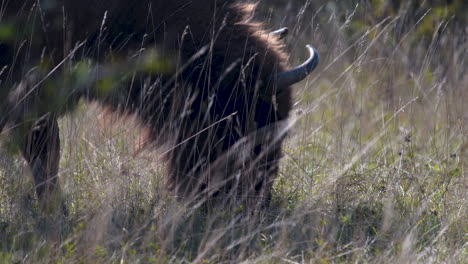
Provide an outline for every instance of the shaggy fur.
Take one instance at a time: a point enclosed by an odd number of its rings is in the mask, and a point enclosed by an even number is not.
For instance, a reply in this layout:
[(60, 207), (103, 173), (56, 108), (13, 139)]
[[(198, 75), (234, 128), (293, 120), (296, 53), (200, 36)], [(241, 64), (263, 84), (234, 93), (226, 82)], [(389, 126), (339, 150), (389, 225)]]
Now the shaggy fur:
[[(41, 198), (57, 188), (57, 174), (59, 155), (59, 146), (57, 118), (68, 111), (81, 98), (97, 101), (121, 113), (138, 115), (143, 125), (150, 129), (151, 141), (170, 143), (168, 184), (177, 196), (189, 199), (200, 196), (210, 198), (216, 197), (247, 201), (268, 201), (273, 182), (278, 172), (278, 163), (281, 156), (281, 144), (285, 135), (284, 124), (291, 108), (291, 87), (276, 87), (272, 77), (277, 73), (285, 71), (285, 57), (277, 40), (264, 32), (259, 24), (248, 22), (254, 6), (231, 0), (80, 0), (2, 0), (1, 21), (17, 29), (12, 36), (0, 38), (0, 67), (7, 66), (9, 70), (0, 76), (1, 82), (0, 94), (9, 98), (0, 108), (0, 129), (8, 123), (12, 127), (18, 126), (16, 135), (24, 157), (29, 162), (35, 182), (37, 195)], [(41, 81), (55, 78), (57, 72), (63, 73), (75, 62), (90, 58), (94, 63), (121, 62), (144, 57), (146, 50), (156, 50), (161, 58), (173, 58), (173, 66), (153, 74), (136, 71), (109, 91), (103, 92), (94, 85), (78, 92), (68, 87), (45, 87)], [(40, 72), (43, 67), (54, 73), (48, 75)]]

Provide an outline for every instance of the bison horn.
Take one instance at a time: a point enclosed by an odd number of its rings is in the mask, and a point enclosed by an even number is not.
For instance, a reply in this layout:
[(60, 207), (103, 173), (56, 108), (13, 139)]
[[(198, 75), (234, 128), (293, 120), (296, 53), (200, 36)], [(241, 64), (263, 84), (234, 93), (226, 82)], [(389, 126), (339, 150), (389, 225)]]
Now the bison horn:
[(283, 87), (290, 86), (299, 82), (303, 80), (315, 69), (318, 64), (320, 59), (319, 55), (315, 49), (309, 45), (306, 45), (310, 55), (309, 59), (301, 65), (291, 70), (279, 73), (276, 75), (277, 87)]
[(278, 40), (279, 38), (280, 40), (286, 37), (289, 32), (289, 29), (286, 27), (279, 29), (268, 34), (271, 36), (278, 36)]

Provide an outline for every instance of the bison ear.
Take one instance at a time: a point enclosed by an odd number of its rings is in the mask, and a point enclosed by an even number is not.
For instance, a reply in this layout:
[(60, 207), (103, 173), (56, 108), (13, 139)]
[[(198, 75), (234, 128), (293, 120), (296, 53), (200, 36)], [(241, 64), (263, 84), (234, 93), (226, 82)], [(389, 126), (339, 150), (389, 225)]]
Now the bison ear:
[(303, 80), (315, 69), (319, 62), (320, 58), (318, 52), (314, 48), (309, 45), (306, 45), (310, 55), (308, 60), (301, 65), (291, 70), (279, 73), (276, 76), (276, 82), (278, 87), (285, 87), (290, 86), (299, 82)]
[(270, 33), (269, 32), (269, 36), (274, 36), (278, 38), (280, 40), (284, 39), (288, 34), (289, 33), (289, 29), (287, 27), (283, 27), (283, 28), (276, 30)]

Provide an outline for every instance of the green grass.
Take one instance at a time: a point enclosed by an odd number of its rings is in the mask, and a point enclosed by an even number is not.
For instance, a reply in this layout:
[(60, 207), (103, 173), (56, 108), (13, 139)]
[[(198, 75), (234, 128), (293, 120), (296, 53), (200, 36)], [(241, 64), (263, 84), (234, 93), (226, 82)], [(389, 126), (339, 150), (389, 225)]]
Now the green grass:
[(178, 202), (167, 192), (164, 180), (165, 162), (159, 149), (138, 151), (145, 131), (135, 129), (137, 122), (131, 118), (122, 120), (104, 115), (98, 106), (81, 104), (75, 114), (60, 120), (62, 144), (60, 180), (70, 212), (68, 217), (43, 218), (38, 210), (30, 177), (20, 157), (0, 152), (0, 263), (337, 263), (466, 263), (468, 256), (468, 109), (468, 78), (466, 24), (451, 17), (460, 10), (421, 7), (420, 13), (407, 14), (380, 7), (384, 1), (371, 1), (379, 7), (371, 11), (352, 6), (333, 9), (308, 2), (287, 9), (273, 8), (270, 24), (274, 29), (284, 24), (293, 29), (287, 47), (292, 55), (292, 63), (303, 58), (302, 47), (310, 41), (322, 53), (321, 65), (307, 81), (295, 87), (296, 106), (291, 118), (293, 127), (285, 145), (280, 174), (275, 184), (273, 202), (270, 208), (254, 216), (243, 214), (243, 207), (234, 212), (220, 210), (207, 214), (201, 209), (186, 207)]

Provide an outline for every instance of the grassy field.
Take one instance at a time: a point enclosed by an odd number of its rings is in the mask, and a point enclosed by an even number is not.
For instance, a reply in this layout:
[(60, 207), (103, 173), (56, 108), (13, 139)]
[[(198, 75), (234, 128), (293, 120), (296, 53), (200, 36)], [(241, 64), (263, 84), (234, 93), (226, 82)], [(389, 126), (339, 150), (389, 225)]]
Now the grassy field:
[(291, 54), (291, 65), (306, 57), (302, 47), (309, 42), (321, 53), (321, 64), (308, 80), (295, 87), (295, 109), (291, 116), (292, 128), (285, 145), (280, 174), (275, 183), (272, 206), (254, 216), (243, 213), (243, 208), (233, 212), (220, 210), (207, 214), (201, 209), (186, 206), (176, 201), (166, 189), (163, 150), (139, 150), (144, 133), (136, 129), (139, 123), (131, 118), (122, 120), (104, 113), (98, 105), (81, 104), (75, 114), (61, 119), (62, 156), (59, 176), (70, 213), (67, 217), (45, 218), (39, 213), (31, 179), (22, 159), (0, 151), (0, 263), (349, 263), (468, 263), (468, 29), (467, 6), (461, 1), (453, 1), (448, 5), (416, 1), (392, 5), (395, 1), (349, 1), (339, 6), (340, 1), (262, 1), (256, 16), (270, 29), (288, 26), (291, 30), (285, 49)]

